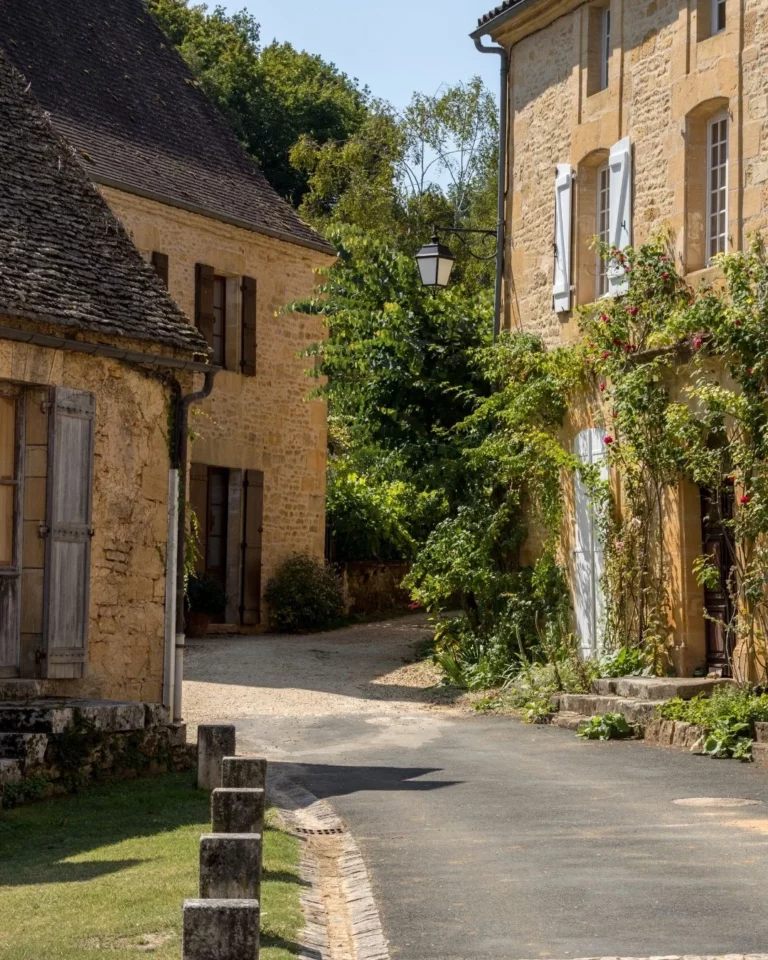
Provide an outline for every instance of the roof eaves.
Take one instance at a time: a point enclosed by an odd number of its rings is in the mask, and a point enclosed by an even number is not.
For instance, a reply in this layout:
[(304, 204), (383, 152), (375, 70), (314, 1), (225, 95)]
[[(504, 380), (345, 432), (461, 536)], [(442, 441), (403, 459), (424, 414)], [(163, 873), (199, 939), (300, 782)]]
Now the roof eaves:
[(333, 245), (321, 238), (319, 234), (317, 242), (296, 235), (231, 217), (217, 211), (151, 191), (113, 179), (92, 171), (88, 171), (90, 178), (96, 183), (169, 206), (253, 232), (277, 239), (290, 244), (314, 250), (335, 257), (337, 252)]
[(494, 33), (507, 22), (524, 10), (532, 6), (541, 0), (504, 0), (503, 3), (479, 18), (477, 27), (470, 35), (473, 39)]

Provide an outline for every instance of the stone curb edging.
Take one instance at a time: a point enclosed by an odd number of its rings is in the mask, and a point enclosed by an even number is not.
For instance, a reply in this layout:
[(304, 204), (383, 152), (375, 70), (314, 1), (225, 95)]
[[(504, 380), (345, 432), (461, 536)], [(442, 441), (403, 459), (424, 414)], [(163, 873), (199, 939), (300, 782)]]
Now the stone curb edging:
[(725, 955), (671, 955), (655, 956), (642, 958), (625, 956), (623, 957), (612, 956), (608, 957), (596, 957), (578, 958), (578, 960), (768, 960), (768, 954), (756, 954), (752, 955), (732, 954)]
[[(334, 845), (346, 918), (329, 916), (321, 891), (320, 860), (312, 843), (305, 844), (300, 876), (310, 885), (302, 899), (306, 920), (300, 956), (305, 960), (339, 960), (348, 956), (353, 960), (390, 960), (388, 945), (382, 929), (367, 870), (358, 846), (328, 801), (321, 800), (294, 781), (286, 777), (269, 784), (273, 802), (283, 823), (308, 840), (331, 841)], [(348, 950), (337, 940), (340, 930), (348, 942)]]

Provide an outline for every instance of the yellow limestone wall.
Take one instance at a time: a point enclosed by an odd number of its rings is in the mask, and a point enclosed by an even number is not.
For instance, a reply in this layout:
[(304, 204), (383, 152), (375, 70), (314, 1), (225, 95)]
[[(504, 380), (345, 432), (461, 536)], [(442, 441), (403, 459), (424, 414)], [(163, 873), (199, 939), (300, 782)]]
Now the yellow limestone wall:
[[(37, 529), (45, 513), (47, 417), (42, 408), (47, 386), (63, 386), (94, 393), (96, 400), (92, 558), (87, 675), (84, 679), (48, 681), (46, 692), (53, 694), (153, 701), (162, 700), (164, 636), (165, 567), (167, 536), (168, 440), (168, 389), (163, 384), (115, 360), (0, 340), (0, 380), (37, 386), (26, 394), (26, 443), (36, 445), (42, 456), (29, 457), (25, 489), (22, 600), (22, 676), (35, 677), (34, 652), (41, 640), (43, 543)], [(179, 378), (185, 391), (191, 389), (191, 377), (183, 375)], [(146, 342), (126, 345), (146, 352)]]
[[(768, 86), (768, 0), (727, 0), (727, 30), (707, 37), (702, 20), (710, 6), (709, 0), (611, 0), (612, 44), (608, 88), (593, 94), (590, 89), (590, 17), (605, 3), (555, 0), (536, 4), (501, 27), (492, 38), (506, 47), (510, 56), (510, 114), (504, 323), (509, 327), (539, 333), (549, 345), (572, 342), (579, 336), (575, 314), (555, 314), (552, 309), (555, 164), (569, 163), (581, 172), (623, 137), (630, 136), (633, 147), (634, 242), (638, 245), (659, 229), (669, 229), (680, 271), (694, 283), (714, 275), (703, 267), (696, 250), (696, 231), (701, 229), (701, 206), (694, 177), (701, 167), (701, 120), (726, 107), (730, 115), (728, 220), (730, 249), (743, 249), (750, 232), (766, 229), (768, 202)], [(699, 493), (691, 484), (670, 492), (667, 551), (670, 573), (670, 603), (676, 667), (687, 674), (705, 661), (703, 596), (691, 573), (691, 561), (702, 551)], [(586, 303), (593, 297), (581, 286), (591, 271), (595, 253), (575, 242), (572, 271), (578, 282), (574, 302)], [(585, 400), (564, 429), (567, 442), (582, 428), (600, 423), (599, 404)], [(580, 214), (579, 183), (576, 179), (574, 226)], [(570, 519), (563, 540), (568, 555), (570, 539)]]
[[(323, 401), (308, 398), (317, 383), (306, 375), (310, 360), (298, 356), (302, 350), (323, 337), (322, 323), (312, 318), (274, 314), (287, 304), (312, 292), (317, 283), (316, 267), (332, 263), (330, 256), (107, 187), (102, 192), (144, 256), (155, 250), (169, 255), (169, 292), (189, 317), (194, 318), (195, 263), (210, 264), (217, 273), (234, 279), (247, 275), (257, 280), (257, 376), (244, 378), (239, 372), (227, 370), (217, 374), (213, 395), (191, 422), (197, 437), (190, 453), (193, 461), (213, 466), (259, 470), (264, 472), (263, 585), (283, 559), (299, 551), (321, 558), (324, 552), (325, 521), (326, 407)], [(238, 317), (228, 313), (227, 332), (234, 345)]]

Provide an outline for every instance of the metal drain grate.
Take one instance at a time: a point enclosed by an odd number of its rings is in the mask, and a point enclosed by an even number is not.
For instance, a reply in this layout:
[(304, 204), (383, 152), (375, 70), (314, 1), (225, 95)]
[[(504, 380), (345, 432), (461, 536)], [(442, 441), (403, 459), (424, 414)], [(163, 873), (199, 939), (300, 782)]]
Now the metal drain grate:
[(306, 835), (340, 835), (344, 833), (343, 828), (313, 829), (298, 827), (297, 826), (296, 831), (301, 834)]

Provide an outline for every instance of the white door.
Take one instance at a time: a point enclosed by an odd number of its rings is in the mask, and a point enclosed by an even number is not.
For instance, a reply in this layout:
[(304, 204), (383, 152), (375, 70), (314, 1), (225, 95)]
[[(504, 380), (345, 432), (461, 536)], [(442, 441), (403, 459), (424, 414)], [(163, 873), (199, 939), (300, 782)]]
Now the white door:
[[(578, 471), (574, 478), (575, 492), (574, 580), (573, 589), (577, 636), (581, 654), (586, 657), (598, 654), (602, 647), (602, 625), (604, 609), (604, 599), (601, 582), (604, 568), (603, 550), (598, 534), (594, 509), (581, 476)], [(579, 433), (574, 440), (574, 453), (583, 464), (599, 466), (601, 479), (608, 479), (608, 470), (603, 431), (592, 427)]]

